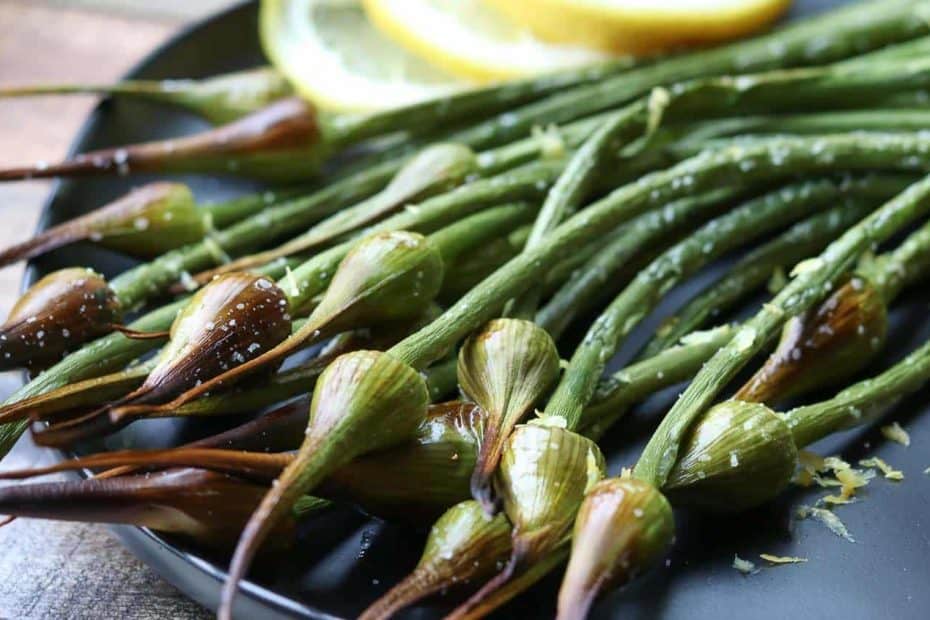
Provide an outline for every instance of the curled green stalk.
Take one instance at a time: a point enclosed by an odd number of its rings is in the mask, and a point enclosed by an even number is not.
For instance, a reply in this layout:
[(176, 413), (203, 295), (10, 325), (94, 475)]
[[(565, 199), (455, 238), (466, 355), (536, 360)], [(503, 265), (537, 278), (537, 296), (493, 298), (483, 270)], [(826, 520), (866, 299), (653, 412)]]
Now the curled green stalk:
[(827, 208), (840, 192), (837, 184), (821, 180), (790, 185), (752, 200), (707, 223), (685, 239), (667, 250), (642, 270), (591, 326), (573, 355), (568, 367), (546, 408), (546, 414), (563, 416), (573, 427), (593, 394), (605, 366), (616, 350), (619, 342), (651, 311), (671, 288), (712, 261), (749, 240), (787, 225), (816, 209)]
[(635, 476), (660, 487), (666, 483), (677, 461), (685, 435), (723, 387), (748, 361), (764, 347), (789, 318), (805, 311), (820, 300), (849, 268), (855, 260), (873, 244), (879, 243), (930, 210), (930, 177), (914, 184), (871, 214), (832, 243), (817, 257), (801, 262), (794, 270), (795, 276), (778, 294), (755, 315), (741, 326), (730, 342), (714, 355), (702, 369), (663, 420), (647, 445), (634, 471)]
[(603, 296), (608, 283), (615, 279), (620, 270), (645, 249), (654, 246), (667, 238), (670, 233), (686, 225), (699, 222), (720, 209), (722, 205), (735, 198), (742, 192), (737, 188), (724, 188), (693, 197), (686, 197), (643, 214), (618, 229), (610, 235), (611, 239), (602, 249), (591, 257), (540, 309), (536, 315), (537, 322), (557, 339), (575, 319), (591, 309)]
[(843, 231), (866, 215), (872, 206), (871, 201), (860, 201), (852, 197), (849, 203), (812, 216), (793, 226), (770, 241), (754, 249), (736, 263), (726, 274), (705, 290), (693, 298), (674, 315), (666, 318), (640, 355), (644, 360), (666, 349), (687, 334), (704, 326), (711, 320), (722, 315), (771, 280), (775, 273), (784, 273), (785, 269), (805, 258), (820, 251)]
[(113, 84), (93, 84), (29, 85), (0, 88), (0, 98), (51, 95), (82, 94), (96, 94), (132, 98), (176, 105), (190, 110), (215, 124), (227, 123), (254, 112), (277, 100), (291, 95), (293, 91), (286, 79), (272, 67), (258, 67), (199, 80), (189, 79), (149, 80), (126, 80)]

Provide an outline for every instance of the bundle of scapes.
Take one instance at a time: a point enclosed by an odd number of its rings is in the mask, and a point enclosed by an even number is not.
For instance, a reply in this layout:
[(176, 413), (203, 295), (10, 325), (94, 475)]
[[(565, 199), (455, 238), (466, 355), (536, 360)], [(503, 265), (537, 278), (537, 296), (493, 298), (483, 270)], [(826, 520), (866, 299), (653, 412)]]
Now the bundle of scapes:
[[(311, 106), (295, 98), (281, 99), (231, 123), (202, 134), (161, 143), (149, 143), (88, 153), (57, 165), (29, 167), (0, 171), (0, 180), (124, 171), (171, 171), (222, 172), (285, 180), (311, 177), (329, 153), (366, 139), (418, 127), (430, 129), (446, 123), (486, 118), (469, 127), (448, 133), (443, 137), (479, 149), (525, 136), (534, 125), (560, 124), (621, 105), (659, 85), (703, 76), (743, 73), (781, 67), (823, 64), (927, 34), (924, 2), (896, 0), (889, 2), (871, 2), (788, 27), (766, 36), (704, 52), (675, 57), (627, 70), (621, 65), (620, 74), (601, 79), (602, 71), (596, 68), (594, 82), (561, 76), (554, 79), (545, 77), (515, 86), (504, 85), (370, 116), (321, 118)], [(812, 49), (809, 40), (816, 36), (825, 43)], [(520, 100), (532, 102), (511, 109)]]

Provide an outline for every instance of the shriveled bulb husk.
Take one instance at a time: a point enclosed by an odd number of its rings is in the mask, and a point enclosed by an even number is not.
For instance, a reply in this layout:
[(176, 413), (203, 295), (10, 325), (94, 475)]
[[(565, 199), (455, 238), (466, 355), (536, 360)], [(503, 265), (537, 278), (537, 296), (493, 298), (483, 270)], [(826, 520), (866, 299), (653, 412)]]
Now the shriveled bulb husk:
[(472, 609), (518, 574), (556, 549), (569, 533), (585, 494), (605, 475), (604, 457), (595, 443), (580, 435), (557, 426), (538, 424), (518, 425), (506, 442), (496, 482), (505, 512), (513, 526), (511, 557), (504, 568), (467, 601), (450, 614), (449, 619), (466, 617)]
[(306, 434), (296, 459), (288, 466), (272, 487), (246, 525), (231, 563), (228, 580), (222, 594), (218, 617), (230, 619), (231, 606), (239, 582), (244, 576), (256, 552), (281, 518), (287, 514), (299, 497), (313, 490), (327, 475), (360, 455), (399, 444), (414, 437), (427, 412), (429, 394), (425, 380), (416, 370), (386, 353), (373, 351), (359, 351), (340, 356), (322, 373), (315, 387)]
[(280, 100), (235, 121), (194, 135), (159, 141), (135, 144), (92, 151), (55, 164), (41, 164), (0, 170), (0, 182), (36, 178), (70, 177), (145, 172), (187, 172), (243, 175), (278, 181), (288, 181), (312, 178), (316, 174), (319, 163), (326, 154), (315, 109), (311, 104), (299, 98), (292, 97)]
[(241, 273), (226, 275), (216, 279), (194, 295), (172, 324), (169, 343), (162, 349), (158, 362), (141, 386), (111, 406), (45, 429), (33, 429), (37, 441), (46, 445), (68, 444), (89, 434), (96, 434), (119, 427), (140, 413), (135, 407), (145, 403), (163, 402), (235, 365), (252, 359), (284, 340), (291, 332), (291, 322), (286, 295), (266, 277)]
[(83, 343), (113, 331), (113, 325), (121, 320), (120, 304), (105, 279), (94, 271), (83, 268), (68, 268), (51, 273), (32, 285), (13, 307), (6, 321), (0, 328), (0, 370), (9, 370), (23, 367), (40, 368), (57, 361), (66, 353), (77, 348)]
[[(181, 535), (200, 545), (227, 551), (232, 547), (248, 518), (267, 490), (267, 486), (218, 473), (190, 468), (175, 468), (156, 473), (112, 478), (11, 485), (0, 488), (0, 513), (13, 516), (72, 521), (131, 524), (150, 528), (160, 532)], [(291, 513), (277, 522), (273, 541), (282, 548), (293, 540), (295, 520)]]
[(481, 503), (487, 513), (493, 514), (497, 508), (491, 482), (500, 460), (504, 442), (517, 424), (546, 393), (558, 377), (560, 360), (555, 344), (547, 332), (530, 321), (518, 319), (497, 319), (490, 322), (466, 340), (459, 352), (457, 371), (459, 383), (464, 394), (479, 405), (488, 414), (477, 462), (471, 482), (472, 496)]
[(335, 470), (320, 486), (319, 495), (356, 504), (361, 510), (374, 516), (421, 523), (433, 520), (449, 507), (469, 498), (469, 480), (474, 467), (481, 430), (484, 426), (486, 414), (474, 404), (458, 401), (430, 405), (426, 418), (419, 427), (414, 438), (395, 447), (363, 455)]
[(193, 196), (186, 184), (159, 182), (145, 185), (110, 203), (89, 213), (48, 229), (27, 241), (0, 251), (0, 267), (41, 255), (60, 247), (82, 240), (90, 240), (101, 245), (141, 258), (154, 257), (181, 246), (202, 239), (206, 231), (202, 215), (198, 210)]
[(221, 385), (228, 386), (250, 374), (281, 362), (288, 356), (313, 343), (341, 332), (357, 328), (416, 319), (428, 308), (439, 289), (443, 275), (443, 263), (438, 249), (422, 234), (401, 231), (376, 233), (359, 241), (342, 260), (324, 296), (303, 326), (281, 343), (258, 356), (211, 378), (205, 377), (203, 383), (183, 393), (172, 401), (155, 409), (171, 411)]
[(415, 569), (399, 583), (365, 610), (359, 620), (386, 620), (403, 609), (426, 597), (454, 586), (464, 585), (493, 574), (498, 564), (507, 558), (511, 549), (511, 526), (503, 513), (489, 519), (476, 501), (464, 501), (447, 510), (436, 522), (431, 529), (422, 555)]
[(653, 565), (663, 556), (672, 542), (675, 529), (674, 518), (670, 504), (658, 489), (645, 482), (628, 477), (604, 479), (593, 486), (583, 501), (575, 521), (571, 556), (559, 593), (557, 619), (562, 620), (583, 620), (596, 596), (605, 589), (622, 586)]
[(887, 308), (880, 292), (866, 278), (855, 276), (818, 306), (788, 321), (784, 327), (778, 347), (755, 374), (735, 395), (736, 399), (764, 403), (773, 406), (814, 389), (839, 385), (855, 375), (873, 361), (884, 345), (888, 327)]
[(110, 85), (89, 84), (31, 85), (0, 88), (0, 97), (18, 97), (42, 95), (75, 94), (96, 94), (134, 98), (176, 105), (189, 109), (215, 124), (230, 122), (260, 109), (277, 100), (294, 93), (285, 77), (271, 67), (258, 67), (197, 80), (190, 79), (148, 80), (126, 80)]
[(249, 255), (196, 276), (197, 282), (207, 282), (217, 274), (250, 269), (270, 262), (279, 258), (290, 256), (329, 245), (353, 230), (358, 230), (406, 205), (449, 190), (457, 186), (477, 168), (476, 157), (468, 147), (453, 143), (440, 143), (425, 148), (413, 157), (393, 178), (383, 190), (358, 205), (334, 215), (313, 227), (310, 231), (274, 249)]
[(662, 490), (674, 504), (681, 503), (711, 512), (736, 512), (754, 507), (771, 500), (789, 485), (798, 461), (798, 453), (789, 428), (783, 419), (765, 405), (736, 400), (728, 400), (713, 407), (691, 428), (665, 486)]

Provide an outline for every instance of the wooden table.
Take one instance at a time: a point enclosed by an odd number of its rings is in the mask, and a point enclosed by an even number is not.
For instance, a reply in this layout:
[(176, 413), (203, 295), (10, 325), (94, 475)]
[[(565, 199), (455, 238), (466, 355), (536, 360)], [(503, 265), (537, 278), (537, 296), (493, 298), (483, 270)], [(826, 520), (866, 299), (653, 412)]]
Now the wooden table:
[[(123, 548), (104, 526), (40, 521), (18, 520), (0, 530), (0, 619), (138, 619), (179, 620), (209, 618), (211, 614), (186, 598)], [(0, 0), (0, 84), (58, 81), (112, 81), (188, 21), (228, 4), (231, 0), (17, 0)], [(76, 131), (96, 101), (88, 96), (0, 102), (0, 166), (41, 160), (53, 161), (64, 156)], [(0, 230), (0, 247), (27, 238), (33, 230), (41, 207), (51, 188), (51, 183), (38, 181), (0, 185), (0, 209), (4, 220)], [(24, 437), (3, 463), (2, 467), (27, 467), (51, 460), (52, 454), (37, 449)], [(18, 296), (22, 267), (0, 269), (0, 312), (4, 317)], [(0, 374), (0, 397), (5, 398), (21, 384), (18, 373)]]

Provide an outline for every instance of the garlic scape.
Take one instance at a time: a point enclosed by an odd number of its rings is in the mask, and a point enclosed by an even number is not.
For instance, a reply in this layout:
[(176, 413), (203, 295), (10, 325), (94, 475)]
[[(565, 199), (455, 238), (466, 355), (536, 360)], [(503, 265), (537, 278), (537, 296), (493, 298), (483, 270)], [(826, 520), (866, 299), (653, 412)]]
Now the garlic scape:
[(475, 154), (465, 146), (452, 143), (439, 143), (425, 148), (411, 158), (382, 190), (358, 204), (338, 212), (314, 226), (304, 233), (271, 250), (255, 253), (196, 276), (198, 282), (207, 282), (217, 274), (245, 270), (268, 263), (276, 259), (309, 251), (334, 242), (350, 232), (358, 230), (407, 205), (450, 190), (461, 184), (477, 168)]
[[(149, 528), (162, 533), (180, 535), (194, 543), (221, 550), (232, 549), (242, 528), (266, 491), (267, 486), (235, 477), (199, 469), (173, 468), (159, 472), (102, 479), (93, 478), (73, 481), (20, 484), (0, 487), (0, 515), (71, 521), (130, 524)], [(280, 550), (292, 543), (295, 534), (296, 516), (292, 511), (276, 524), (273, 540)]]
[(320, 376), (314, 391), (306, 434), (296, 458), (274, 483), (245, 527), (230, 566), (229, 576), (222, 594), (219, 618), (231, 618), (231, 607), (238, 583), (244, 576), (256, 552), (299, 497), (311, 491), (332, 472), (361, 455), (396, 445), (414, 437), (427, 412), (429, 396), (425, 380), (417, 371), (386, 353), (371, 351), (360, 351), (339, 356)]
[(604, 479), (594, 485), (582, 503), (574, 524), (571, 557), (559, 592), (557, 620), (583, 620), (596, 596), (604, 589), (623, 585), (656, 563), (671, 545), (674, 534), (674, 517), (668, 500), (657, 490), (647, 483), (628, 477)]
[(596, 444), (578, 434), (555, 425), (548, 425), (543, 417), (539, 422), (517, 426), (506, 442), (496, 482), (505, 513), (513, 526), (512, 539), (513, 549), (506, 566), (467, 601), (450, 614), (450, 618), (466, 617), (469, 611), (517, 575), (552, 553), (569, 534), (577, 511), (587, 491), (604, 476), (604, 457)]
[(36, 178), (68, 177), (145, 172), (180, 172), (234, 174), (256, 177), (271, 181), (295, 181), (313, 177), (327, 149), (322, 137), (316, 111), (310, 103), (292, 97), (279, 100), (227, 124), (193, 135), (159, 141), (133, 144), (87, 152), (55, 164), (41, 164), (0, 170), (0, 182)]
[(187, 186), (179, 183), (158, 182), (145, 185), (110, 203), (89, 213), (48, 229), (29, 240), (0, 251), (0, 267), (44, 254), (54, 249), (82, 240), (90, 240), (101, 245), (138, 257), (151, 258), (186, 244), (198, 241), (205, 235), (204, 215), (198, 211), (194, 198)]
[(244, 273), (225, 275), (215, 280), (195, 294), (173, 322), (168, 343), (159, 354), (158, 361), (139, 388), (107, 407), (45, 429), (34, 429), (35, 440), (52, 445), (61, 445), (121, 423), (121, 417), (137, 413), (135, 408), (147, 403), (165, 402), (230, 367), (253, 358), (282, 341), (292, 332), (287, 300), (282, 291), (267, 278)]
[(734, 399), (775, 405), (814, 389), (840, 384), (867, 366), (881, 350), (884, 344), (888, 326), (887, 310), (880, 291), (862, 276), (854, 276), (816, 307), (790, 319), (783, 328), (778, 346), (761, 367), (734, 395)]
[(476, 466), (471, 483), (471, 492), (489, 514), (496, 512), (496, 501), (492, 488), (492, 478), (498, 466), (505, 441), (515, 426), (547, 392), (558, 377), (560, 358), (554, 343), (548, 333), (531, 322), (519, 319), (495, 319), (467, 339), (459, 351), (457, 370), (458, 380), (463, 393), (487, 413)]
[(691, 505), (710, 512), (736, 512), (753, 507), (771, 500), (787, 487), (795, 471), (798, 455), (790, 430), (783, 419), (765, 405), (737, 400), (728, 400), (714, 406), (698, 419), (684, 440), (679, 455), (662, 489), (673, 503)]
[(293, 92), (285, 77), (269, 66), (233, 72), (204, 79), (127, 80), (112, 84), (49, 84), (27, 85), (0, 88), (0, 98), (52, 95), (95, 94), (131, 98), (175, 105), (189, 110), (216, 124), (230, 122), (256, 111), (279, 99), (289, 96)]
[(452, 506), (435, 523), (429, 533), (424, 550), (417, 565), (411, 573), (380, 598), (369, 606), (361, 616), (359, 620), (385, 620), (392, 617), (401, 610), (422, 599), (451, 587), (467, 585), (473, 581), (492, 575), (500, 562), (506, 561), (511, 549), (511, 527), (505, 516), (501, 513), (489, 519), (478, 502), (468, 500)]
[(111, 332), (115, 323), (121, 322), (122, 309), (113, 291), (103, 277), (92, 270), (81, 268), (68, 268), (51, 273), (33, 284), (14, 305), (0, 330), (0, 370), (11, 370), (25, 366), (34, 369), (40, 369), (57, 361), (67, 353), (87, 341)]
[(172, 401), (160, 406), (138, 409), (131, 412), (152, 414), (161, 411), (171, 411), (221, 386), (228, 387), (256, 371), (277, 365), (290, 355), (313, 343), (348, 330), (391, 322), (407, 321), (419, 317), (432, 301), (440, 286), (443, 273), (443, 263), (439, 252), (429, 239), (417, 233), (397, 231), (373, 234), (357, 242), (342, 260), (323, 297), (306, 322), (288, 337), (255, 350), (250, 358), (217, 370), (213, 374), (201, 373), (202, 382), (175, 393)]

